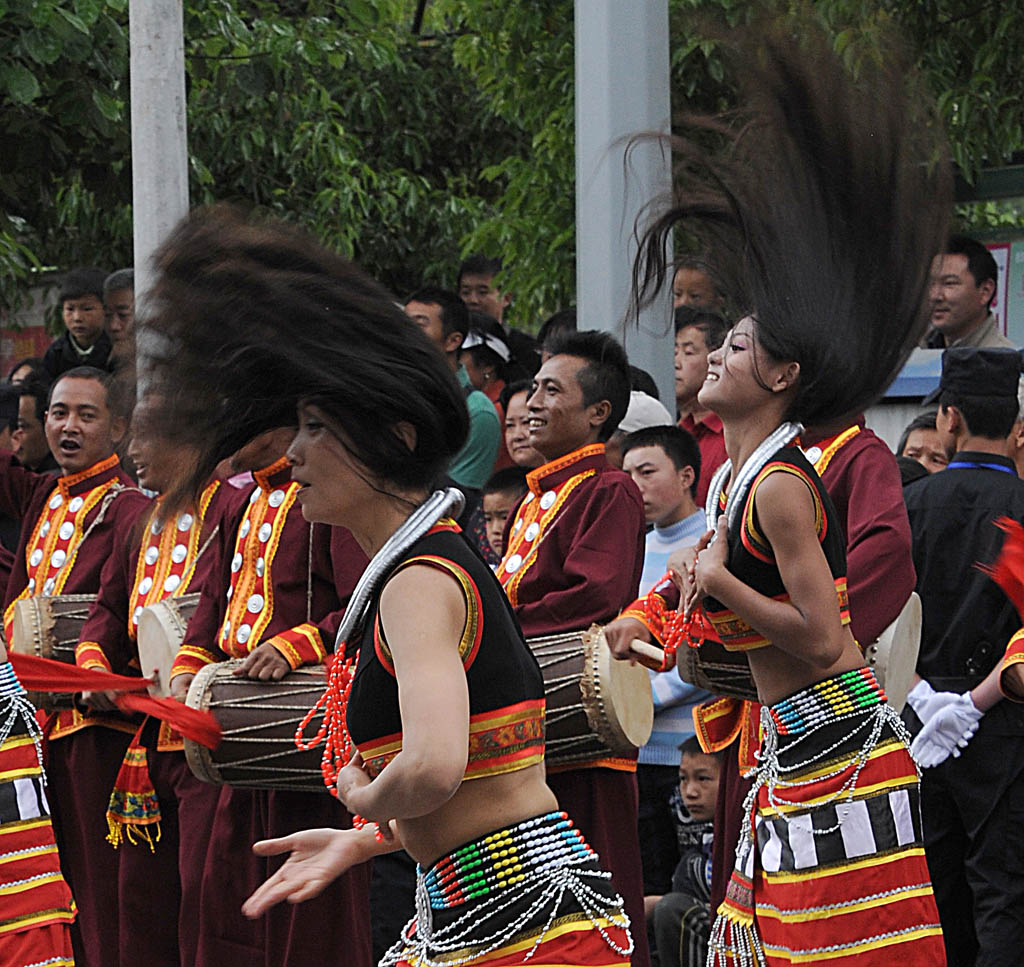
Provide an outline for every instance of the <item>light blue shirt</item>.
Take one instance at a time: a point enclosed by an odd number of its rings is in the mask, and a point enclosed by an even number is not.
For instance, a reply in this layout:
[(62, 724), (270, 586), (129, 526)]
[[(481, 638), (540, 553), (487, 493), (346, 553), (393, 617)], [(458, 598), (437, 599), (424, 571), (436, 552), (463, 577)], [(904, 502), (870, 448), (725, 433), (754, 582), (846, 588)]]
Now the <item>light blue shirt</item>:
[[(647, 744), (639, 750), (638, 761), (643, 764), (678, 766), (680, 759), (678, 747), (685, 739), (693, 735), (692, 708), (711, 697), (710, 693), (684, 682), (675, 669), (660, 674), (649, 670), (655, 714), (652, 734)], [(644, 564), (640, 587), (642, 594), (646, 594), (665, 573), (669, 556), (676, 551), (695, 544), (706, 531), (705, 516), (701, 509), (681, 520), (662, 528), (656, 526), (647, 534)]]

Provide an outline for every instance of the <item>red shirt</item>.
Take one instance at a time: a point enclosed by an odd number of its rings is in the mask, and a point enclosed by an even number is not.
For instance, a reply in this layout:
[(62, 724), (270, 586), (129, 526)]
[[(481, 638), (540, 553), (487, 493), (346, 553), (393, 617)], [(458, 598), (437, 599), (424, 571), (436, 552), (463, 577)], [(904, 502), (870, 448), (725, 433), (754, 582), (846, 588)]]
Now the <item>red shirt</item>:
[(701, 465), (696, 497), (697, 507), (704, 508), (707, 494), (713, 474), (727, 459), (722, 421), (716, 414), (709, 412), (707, 416), (699, 422), (694, 421), (692, 415), (685, 416), (677, 423), (680, 427), (693, 435), (697, 442), (701, 456)]

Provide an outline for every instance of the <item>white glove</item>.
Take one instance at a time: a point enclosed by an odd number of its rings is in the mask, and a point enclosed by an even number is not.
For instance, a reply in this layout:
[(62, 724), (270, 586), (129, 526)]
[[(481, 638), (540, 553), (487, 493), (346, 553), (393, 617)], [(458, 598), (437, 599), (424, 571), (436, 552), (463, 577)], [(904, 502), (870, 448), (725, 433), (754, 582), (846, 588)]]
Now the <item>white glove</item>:
[(956, 692), (936, 692), (927, 680), (921, 679), (908, 694), (907, 702), (914, 711), (921, 723), (926, 724), (941, 709), (955, 701), (960, 697)]
[[(912, 743), (911, 753), (922, 768), (934, 767), (945, 761), (949, 756), (958, 757), (976, 732), (983, 714), (974, 704), (970, 692), (965, 692), (934, 712)], [(942, 695), (952, 693), (936, 693)]]

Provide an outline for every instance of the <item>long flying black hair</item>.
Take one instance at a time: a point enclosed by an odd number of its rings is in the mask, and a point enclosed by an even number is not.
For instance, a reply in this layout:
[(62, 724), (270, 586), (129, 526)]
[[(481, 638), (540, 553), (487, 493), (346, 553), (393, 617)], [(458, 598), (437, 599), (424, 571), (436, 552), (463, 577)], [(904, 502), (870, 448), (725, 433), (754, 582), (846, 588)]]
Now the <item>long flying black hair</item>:
[[(180, 501), (198, 492), (219, 462), (264, 430), (296, 424), (296, 408), (301, 401), (320, 407), (356, 457), (376, 480), (402, 488), (431, 487), (463, 443), (468, 431), (468, 416), (461, 387), (438, 349), (409, 320), (390, 294), (348, 261), (327, 250), (300, 229), (282, 223), (253, 221), (234, 209), (219, 207), (195, 213), (182, 222), (156, 254), (158, 276), (154, 287), (143, 377), (161, 403), (152, 416), (155, 431), (170, 441), (186, 441), (198, 447), (200, 457), (170, 497)], [(396, 428), (404, 423), (416, 432), (412, 449)]]
[(755, 316), (760, 344), (774, 359), (799, 361), (802, 370), (789, 418), (808, 424), (825, 424), (856, 413), (877, 399), (899, 371), (924, 330), (927, 280), (931, 260), (944, 244), (951, 192), (948, 156), (940, 128), (895, 44), (881, 56), (862, 59), (855, 78), (844, 66), (821, 27), (807, 16), (774, 20), (724, 37), (740, 84), (742, 108), (730, 117), (688, 117), (683, 136), (670, 139), (676, 162), (673, 197), (653, 203), (634, 266), (634, 296), (638, 305), (648, 304), (669, 275), (666, 244), (678, 227), (701, 246), (736, 310)]

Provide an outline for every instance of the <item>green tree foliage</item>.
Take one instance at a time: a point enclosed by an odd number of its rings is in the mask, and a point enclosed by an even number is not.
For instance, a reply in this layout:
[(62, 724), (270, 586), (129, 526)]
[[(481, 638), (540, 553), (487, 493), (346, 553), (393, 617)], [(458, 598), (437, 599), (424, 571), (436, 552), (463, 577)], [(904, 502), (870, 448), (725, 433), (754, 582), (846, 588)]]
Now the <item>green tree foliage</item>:
[[(515, 294), (514, 320), (531, 328), (547, 313), (574, 300), (573, 1), (557, 0), (512, 5), (466, 0), (430, 0), (419, 33), (412, 32), (417, 0), (184, 0), (192, 202), (232, 200), (302, 222), (334, 247), (356, 258), (400, 295), (422, 282), (452, 284), (458, 258), (475, 250), (505, 257), (502, 285)], [(12, 304), (38, 265), (131, 264), (131, 183), (127, 0), (0, 0), (0, 304)], [(969, 180), (985, 165), (1003, 164), (1024, 146), (1024, 114), (1016, 71), (1024, 53), (1024, 23), (1009, 3), (964, 5), (950, 0), (820, 0), (816, 5), (848, 61), (877, 54), (880, 28), (894, 26), (922, 70), (950, 134), (953, 158)], [(674, 110), (716, 110), (731, 105), (732, 80), (709, 23), (744, 23), (760, 8), (753, 0), (670, 0)], [(975, 206), (979, 222), (1006, 221), (1006, 210)]]

